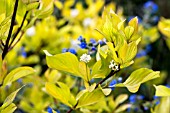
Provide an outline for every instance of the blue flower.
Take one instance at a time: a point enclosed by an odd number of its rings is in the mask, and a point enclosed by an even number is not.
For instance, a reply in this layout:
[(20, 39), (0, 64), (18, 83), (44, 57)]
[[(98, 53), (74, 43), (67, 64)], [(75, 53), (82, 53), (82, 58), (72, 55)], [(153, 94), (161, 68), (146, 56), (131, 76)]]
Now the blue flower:
[(136, 57), (139, 58), (143, 56), (146, 56), (147, 54), (148, 53), (144, 50), (142, 50), (138, 53), (137, 53)]
[(78, 38), (78, 41), (82, 41), (83, 39), (82, 35), (81, 37), (80, 35)]
[(95, 40), (91, 38), (90, 41), (93, 45), (94, 44), (97, 42)]
[(156, 4), (152, 1), (149, 1), (145, 3), (143, 7), (146, 9), (151, 9), (153, 11), (150, 13), (154, 13), (158, 11), (158, 5)]
[(136, 97), (140, 100), (143, 100), (144, 98), (144, 96), (143, 95), (139, 95)]
[(152, 18), (153, 22), (157, 23), (159, 21), (159, 17), (157, 16), (155, 16)]
[(60, 113), (60, 111), (58, 110), (55, 111), (58, 113)]
[(138, 95), (134, 94), (130, 96), (129, 99), (130, 103), (135, 103), (136, 101), (137, 96)]
[(96, 51), (96, 47), (93, 46), (91, 49), (92, 51)]
[(72, 48), (68, 49), (68, 53), (69, 52), (73, 54), (76, 54), (76, 50)]
[(156, 105), (158, 105), (160, 102), (160, 100), (157, 100), (155, 104)]
[(81, 44), (79, 46), (83, 49), (85, 49), (87, 46), (86, 42), (81, 42)]
[(21, 78), (17, 80), (18, 83), (22, 83), (22, 79)]
[(120, 77), (116, 80), (120, 83), (122, 82), (122, 77)]
[(105, 45), (106, 43), (104, 41), (100, 40), (97, 42), (101, 45)]
[(25, 48), (23, 47), (21, 47), (21, 54), (25, 59), (27, 57), (27, 53), (25, 52)]
[(62, 53), (68, 52), (66, 51), (69, 49), (64, 48), (62, 49)]
[(170, 85), (167, 84), (166, 87), (170, 88)]
[(117, 83), (117, 79), (116, 81), (115, 79), (111, 81), (109, 85), (109, 86), (113, 91), (115, 86)]
[(51, 107), (48, 107), (47, 110), (48, 113), (53, 113), (53, 112)]
[(152, 49), (152, 47), (149, 43), (146, 47), (146, 52), (150, 52)]
[(144, 106), (144, 110), (147, 111), (149, 108), (146, 106)]
[(154, 100), (160, 98), (157, 96), (153, 96), (153, 98)]

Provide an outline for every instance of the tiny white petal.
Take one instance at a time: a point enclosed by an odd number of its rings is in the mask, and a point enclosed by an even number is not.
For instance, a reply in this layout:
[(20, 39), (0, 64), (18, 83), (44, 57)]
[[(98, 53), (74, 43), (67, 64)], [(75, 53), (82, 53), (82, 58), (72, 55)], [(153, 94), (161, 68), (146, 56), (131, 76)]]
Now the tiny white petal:
[(86, 54), (87, 53), (83, 54), (80, 58), (80, 61), (82, 61), (86, 63), (87, 63), (91, 60), (91, 56)]
[(26, 30), (26, 35), (31, 37), (32, 36), (36, 35), (35, 34), (35, 27), (33, 26), (29, 28)]
[(76, 17), (79, 13), (79, 10), (75, 9), (72, 9), (71, 11), (71, 15), (72, 17)]

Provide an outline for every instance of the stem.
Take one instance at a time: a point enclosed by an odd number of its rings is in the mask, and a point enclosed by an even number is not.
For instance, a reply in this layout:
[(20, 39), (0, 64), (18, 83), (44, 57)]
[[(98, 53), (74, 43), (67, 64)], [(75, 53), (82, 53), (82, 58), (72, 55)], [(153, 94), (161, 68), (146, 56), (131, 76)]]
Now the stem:
[(2, 55), (2, 60), (3, 60), (8, 52), (8, 47), (9, 43), (12, 33), (15, 21), (16, 14), (18, 6), (18, 1), (20, 0), (16, 0), (14, 8), (14, 12), (13, 13), (10, 27), (8, 36), (6, 41)]
[[(95, 88), (95, 89), (99, 88), (97, 87), (104, 82), (109, 78), (115, 74), (120, 71), (120, 69), (116, 71), (114, 71), (112, 70), (107, 77), (102, 80), (98, 83), (97, 84)], [(71, 107), (69, 111), (67, 111), (67, 113), (71, 113), (76, 107), (78, 105), (78, 101), (75, 106), (72, 108)]]
[(15, 45), (16, 47), (16, 45), (20, 40), (22, 37), (24, 33), (25, 32), (22, 32), (19, 38), (13, 45), (13, 46), (9, 46), (9, 51), (13, 49), (14, 47)]
[(28, 12), (27, 10), (22, 21), (21, 25), (18, 29), (13, 38), (9, 46), (9, 48), (10, 48), (16, 38), (21, 30), (23, 26), (25, 20), (28, 13)]
[(69, 111), (67, 111), (67, 113), (71, 113), (76, 107), (78, 105), (78, 101), (75, 106), (72, 108), (71, 107)]
[(114, 71), (112, 70), (107, 77), (103, 79), (98, 83), (97, 84), (95, 88), (95, 89), (99, 87), (98, 86), (104, 82), (109, 78), (115, 74), (120, 71), (120, 69), (116, 71)]

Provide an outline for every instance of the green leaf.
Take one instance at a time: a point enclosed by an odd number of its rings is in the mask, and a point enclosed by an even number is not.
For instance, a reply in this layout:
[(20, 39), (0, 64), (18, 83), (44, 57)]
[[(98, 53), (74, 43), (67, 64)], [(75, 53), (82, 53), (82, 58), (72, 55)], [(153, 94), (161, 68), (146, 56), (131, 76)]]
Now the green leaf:
[(6, 12), (6, 17), (11, 16), (13, 12), (14, 2), (13, 0), (5, 0)]
[(96, 85), (96, 83), (93, 84), (86, 89), (90, 92), (91, 92), (95, 89)]
[(133, 27), (134, 28), (134, 32), (137, 33), (138, 31), (138, 18), (136, 17), (132, 19), (131, 19), (128, 24), (128, 25)]
[(156, 106), (153, 113), (170, 113), (170, 97), (168, 96), (166, 97), (162, 97), (159, 104)]
[(46, 52), (45, 51), (46, 57), (46, 59), (48, 67), (62, 71), (64, 71), (72, 74), (76, 76), (82, 77), (83, 79), (83, 77), (79, 71), (78, 72), (79, 68), (79, 62), (76, 56), (68, 52), (60, 54), (55, 55), (53, 56)]
[(128, 41), (131, 37), (134, 31), (134, 28), (130, 26), (128, 26), (125, 28), (125, 32), (126, 38)]
[(120, 95), (116, 98), (115, 102), (116, 106), (115, 104), (116, 108), (119, 104), (121, 104), (128, 99), (128, 95), (126, 94), (122, 94)]
[(22, 87), (18, 89), (9, 95), (5, 100), (3, 104), (0, 108), (0, 109), (4, 109), (5, 108), (11, 104), (15, 98), (17, 94), (21, 89), (21, 88), (25, 87), (23, 85)]
[(17, 106), (13, 103), (10, 104), (10, 105), (1, 111), (0, 112), (1, 113), (13, 113), (17, 108)]
[(35, 12), (35, 15), (39, 18), (44, 18), (52, 14), (53, 12), (54, 7), (53, 6), (53, 0), (41, 0), (40, 5), (40, 9), (39, 10)]
[(83, 95), (79, 98), (77, 107), (75, 108), (80, 108), (81, 107), (90, 105), (95, 103), (101, 100), (99, 99), (102, 99), (103, 95), (102, 91), (100, 89), (96, 89), (91, 92), (87, 92), (83, 93)]
[(57, 87), (55, 84), (47, 82), (45, 85), (46, 90), (49, 94), (63, 103), (71, 107), (73, 107), (76, 103), (76, 101), (72, 94), (71, 95), (70, 90), (67, 85), (63, 84), (65, 83), (57, 82), (57, 86), (58, 85)]
[(126, 104), (122, 105), (116, 109), (114, 113), (121, 113), (126, 110), (126, 109), (131, 107), (133, 105), (129, 104)]
[(38, 7), (40, 3), (38, 2), (34, 2), (29, 4), (26, 6), (26, 9), (27, 11), (38, 8)]
[(124, 87), (124, 86), (128, 88), (129, 91), (133, 93), (137, 92), (141, 84), (150, 80), (160, 77), (159, 73), (161, 72), (157, 71), (154, 71), (150, 69), (145, 68), (141, 68), (139, 69), (138, 69), (133, 72), (132, 73), (124, 83), (117, 84), (116, 86), (119, 87)]
[(128, 44), (126, 43), (128, 42), (124, 42), (124, 45), (120, 48), (118, 52), (118, 56), (121, 58), (123, 63), (122, 64), (129, 62), (133, 61), (132, 60), (135, 56), (137, 52), (137, 47), (136, 42), (132, 42)]
[(103, 88), (105, 89), (101, 89), (105, 96), (108, 96), (111, 92), (112, 91), (111, 88)]
[(89, 82), (91, 79), (90, 70), (86, 63), (84, 62), (79, 62), (79, 69), (76, 69), (80, 71), (81, 75), (86, 82)]
[(17, 68), (13, 70), (5, 77), (3, 85), (4, 85), (4, 86), (17, 80), (18, 79), (31, 74), (35, 73), (35, 70), (33, 68), (29, 67), (21, 67)]
[(108, 56), (105, 60), (101, 55), (100, 59), (101, 57), (101, 60), (97, 61), (94, 65), (92, 69), (92, 78), (104, 78), (110, 73), (111, 69), (109, 69), (109, 64), (111, 63), (107, 60), (109, 60)]
[(112, 41), (113, 31), (113, 25), (109, 18), (106, 16), (106, 19), (102, 29), (102, 33), (100, 32), (104, 37), (105, 35), (106, 40), (108, 41)]
[(23, 0), (19, 0), (17, 12), (17, 15), (21, 16), (22, 17), (23, 17), (26, 11), (26, 5), (21, 1)]
[(154, 86), (156, 89), (156, 94), (154, 95), (159, 96), (170, 96), (170, 88), (167, 87), (162, 85), (156, 86), (154, 84)]

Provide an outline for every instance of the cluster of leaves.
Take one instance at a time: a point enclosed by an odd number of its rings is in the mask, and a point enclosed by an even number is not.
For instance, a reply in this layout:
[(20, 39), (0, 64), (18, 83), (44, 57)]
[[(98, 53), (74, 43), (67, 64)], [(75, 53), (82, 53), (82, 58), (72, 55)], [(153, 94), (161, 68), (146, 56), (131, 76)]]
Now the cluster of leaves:
[[(144, 97), (140, 95), (130, 95), (128, 103), (128, 94), (124, 94), (123, 89), (128, 93), (139, 93), (141, 86), (145, 83), (148, 88), (153, 82), (146, 82), (159, 77), (161, 72), (142, 67), (141, 62), (144, 63), (148, 59), (145, 55), (141, 57), (140, 53), (146, 48), (147, 52), (151, 52), (147, 45), (156, 41), (159, 37), (158, 28), (147, 23), (153, 22), (158, 7), (152, 2), (144, 3), (144, 9), (145, 15), (142, 22), (136, 17), (129, 19), (127, 24), (122, 14), (122, 9), (118, 7), (113, 3), (107, 4), (102, 14), (102, 18), (100, 18), (101, 10), (105, 2), (101, 0), (94, 1), (88, 0), (82, 2), (71, 0), (66, 1), (50, 0), (2, 0), (0, 4), (0, 45), (1, 49), (0, 62), (0, 113), (11, 113), (15, 111), (38, 113), (36, 112), (51, 113), (67, 112), (69, 113), (73, 111), (86, 113), (97, 112), (113, 112), (117, 113), (126, 112), (130, 112), (141, 107), (153, 113), (168, 112), (169, 104), (170, 89), (162, 85), (154, 86), (156, 90), (155, 95), (163, 98), (147, 101), (148, 97)], [(159, 30), (166, 36), (166, 42), (169, 46), (169, 19), (161, 19), (158, 25)], [(105, 38), (104, 42), (94, 40), (94, 39), (100, 39)], [(61, 48), (69, 48), (62, 52), (61, 54)], [(154, 104), (160, 99), (160, 105)], [(41, 50), (45, 50), (46, 58), (46, 62), (43, 51)], [(79, 42), (73, 40), (78, 37)], [(46, 63), (47, 63), (48, 67), (53, 69), (47, 69)], [(93, 28), (98, 28), (95, 32)], [(23, 66), (21, 65), (27, 65), (32, 67)]]
[[(106, 83), (103, 87), (102, 83), (112, 76), (116, 77), (116, 73), (125, 68), (133, 64), (133, 59), (137, 52), (137, 46), (141, 39), (140, 35), (138, 33), (138, 22), (137, 18), (133, 18), (129, 23), (128, 26), (124, 27), (124, 21), (120, 20), (122, 19), (112, 11), (108, 12), (104, 9), (103, 16), (103, 24), (101, 30), (97, 30), (106, 38), (106, 45), (102, 46), (103, 47), (98, 46), (98, 53), (96, 54), (96, 58), (94, 58), (95, 62), (89, 66), (87, 62), (79, 61), (77, 57), (73, 54), (67, 52), (62, 54), (52, 55), (45, 50), (46, 55), (47, 65), (51, 68), (66, 72), (70, 74), (81, 78), (84, 82), (85, 89), (80, 91), (75, 97), (70, 91), (67, 85), (57, 81), (57, 86), (52, 83), (46, 83), (46, 88), (47, 92), (55, 98), (59, 100), (63, 103), (71, 107), (71, 110), (93, 104), (99, 101), (99, 98), (103, 97), (103, 95), (109, 95), (112, 89), (108, 88)], [(149, 69), (143, 68), (135, 70), (123, 83), (116, 84), (116, 87), (127, 87), (129, 91), (134, 93), (137, 92), (141, 84), (145, 82), (159, 77), (159, 72), (155, 72)], [(109, 68), (110, 61), (113, 61), (118, 65), (118, 69)], [(92, 82), (91, 84), (91, 80), (97, 78), (102, 80), (98, 83)]]

